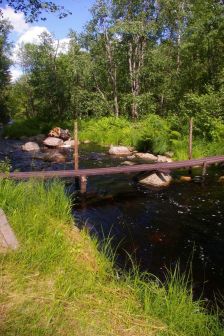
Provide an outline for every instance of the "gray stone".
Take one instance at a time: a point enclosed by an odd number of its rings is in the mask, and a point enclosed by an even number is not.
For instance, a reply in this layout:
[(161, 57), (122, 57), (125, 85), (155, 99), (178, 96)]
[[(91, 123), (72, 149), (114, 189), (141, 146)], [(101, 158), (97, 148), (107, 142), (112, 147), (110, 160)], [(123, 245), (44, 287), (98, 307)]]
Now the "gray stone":
[(58, 138), (52, 137), (48, 137), (43, 141), (44, 145), (45, 145), (49, 147), (58, 147), (62, 145), (63, 145), (63, 140)]
[(132, 161), (125, 161), (120, 164), (126, 166), (131, 166), (136, 165), (136, 163)]
[(126, 156), (130, 155), (131, 153), (129, 149), (127, 147), (123, 146), (113, 146), (111, 145), (109, 150), (109, 154), (111, 155)]
[(131, 160), (135, 160), (136, 159), (135, 155), (131, 155), (126, 157), (128, 158), (126, 159)]
[(148, 185), (156, 187), (161, 187), (168, 186), (172, 180), (172, 178), (169, 174), (161, 173), (157, 172), (159, 173), (152, 173), (149, 175), (139, 180), (140, 183), (146, 185)]
[(64, 141), (62, 145), (59, 147), (66, 148), (70, 148), (74, 147), (74, 140), (66, 140), (68, 141)]
[(37, 143), (33, 142), (28, 142), (26, 143), (22, 146), (22, 150), (25, 151), (39, 151), (40, 149), (39, 145)]
[(158, 158), (158, 162), (163, 163), (172, 162), (174, 161), (170, 158), (166, 156), (160, 155), (158, 155), (157, 158)]
[(137, 153), (136, 152), (135, 157), (138, 159), (150, 162), (157, 162), (157, 157), (154, 155), (150, 153)]
[(4, 251), (3, 252), (9, 249), (11, 249), (16, 250), (19, 246), (18, 240), (17, 240), (15, 235), (7, 220), (6, 216), (3, 210), (1, 208), (0, 211), (0, 251)]

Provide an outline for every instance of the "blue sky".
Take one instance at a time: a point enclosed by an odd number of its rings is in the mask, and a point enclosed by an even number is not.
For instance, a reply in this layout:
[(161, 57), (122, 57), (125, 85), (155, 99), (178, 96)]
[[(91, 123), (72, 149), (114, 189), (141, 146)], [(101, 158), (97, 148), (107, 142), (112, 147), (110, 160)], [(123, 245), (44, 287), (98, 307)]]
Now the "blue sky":
[[(15, 27), (10, 35), (11, 40), (14, 44), (13, 55), (13, 59), (16, 64), (17, 60), (17, 52), (20, 45), (27, 42), (34, 43), (38, 43), (38, 37), (42, 32), (46, 31), (50, 33), (54, 33), (56, 39), (61, 41), (61, 45), (63, 46), (67, 43), (66, 39), (70, 29), (72, 29), (79, 33), (82, 31), (85, 25), (91, 16), (90, 9), (94, 5), (95, 0), (68, 0), (64, 1), (58, 0), (53, 1), (59, 5), (61, 5), (72, 12), (72, 14), (63, 19), (58, 18), (57, 14), (45, 14), (46, 21), (39, 20), (39, 21), (31, 24), (25, 22), (25, 18), (23, 13), (15, 13), (11, 8), (7, 6), (7, 1), (3, 1), (0, 7), (3, 12), (3, 16), (9, 20), (12, 24)], [(12, 79), (15, 80), (21, 75), (21, 70), (18, 65), (15, 64), (11, 69)]]
[(73, 14), (63, 19), (59, 20), (56, 15), (46, 15), (47, 21), (43, 22), (46, 26), (50, 32), (54, 32), (57, 38), (65, 38), (70, 28), (78, 32), (82, 31), (83, 27), (90, 18), (90, 13), (89, 11), (93, 4), (94, 4), (94, 0), (67, 0), (65, 1), (53, 1), (59, 5), (63, 5), (65, 8), (70, 10)]
[[(45, 21), (40, 20), (32, 24), (32, 26), (46, 26), (50, 32), (54, 32), (57, 38), (63, 38), (67, 36), (69, 29), (73, 28), (72, 29), (78, 32), (81, 32), (83, 28), (86, 23), (90, 18), (90, 9), (95, 1), (93, 0), (67, 0), (65, 1), (57, 0), (53, 2), (64, 7), (72, 12), (72, 14), (63, 19), (58, 19), (57, 14), (45, 14), (47, 20)], [(0, 7), (5, 9), (7, 6), (7, 1), (3, 1)]]

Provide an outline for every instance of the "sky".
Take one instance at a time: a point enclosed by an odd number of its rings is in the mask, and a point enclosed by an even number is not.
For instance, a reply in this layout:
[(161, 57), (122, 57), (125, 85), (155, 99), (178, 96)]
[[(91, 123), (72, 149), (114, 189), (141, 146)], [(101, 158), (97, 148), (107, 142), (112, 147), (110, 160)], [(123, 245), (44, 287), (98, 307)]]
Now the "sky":
[(46, 21), (39, 20), (39, 21), (31, 24), (26, 22), (25, 19), (24, 14), (20, 12), (16, 13), (7, 5), (7, 1), (3, 1), (0, 7), (3, 13), (4, 18), (7, 18), (11, 23), (13, 27), (13, 30), (10, 35), (10, 41), (14, 44), (12, 57), (15, 64), (11, 68), (12, 81), (14, 81), (20, 77), (22, 73), (20, 67), (16, 64), (17, 60), (17, 52), (21, 43), (38, 43), (39, 39), (38, 36), (45, 31), (54, 34), (56, 39), (60, 40), (61, 46), (65, 46), (68, 41), (67, 36), (71, 28), (72, 29), (79, 33), (83, 30), (84, 26), (91, 17), (90, 10), (95, 1), (93, 0), (68, 0), (64, 1), (60, 0), (56, 0), (53, 2), (64, 7), (73, 13), (62, 20), (58, 18), (57, 14), (45, 14)]

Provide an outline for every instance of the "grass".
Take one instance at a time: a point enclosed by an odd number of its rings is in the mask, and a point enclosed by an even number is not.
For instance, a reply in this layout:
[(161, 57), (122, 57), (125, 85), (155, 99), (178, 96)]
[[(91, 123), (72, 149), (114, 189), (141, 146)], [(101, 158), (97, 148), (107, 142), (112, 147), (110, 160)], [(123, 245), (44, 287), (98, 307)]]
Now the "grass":
[(18, 183), (7, 180), (0, 182), (0, 207), (3, 208), (20, 242), (19, 250), (0, 255), (0, 335), (9, 336), (13, 335), (34, 336), (52, 335), (81, 336), (111, 336), (115, 335), (128, 336), (154, 335), (159, 336), (194, 336), (224, 335), (224, 331), (219, 322), (217, 314), (209, 315), (201, 301), (193, 301), (191, 288), (184, 277), (180, 276), (178, 272), (168, 276), (166, 284), (162, 284), (157, 280), (147, 274), (140, 275), (138, 271), (118, 277), (112, 262), (107, 256), (109, 249), (106, 245), (104, 251), (99, 252), (97, 241), (91, 238), (86, 231), (78, 231), (74, 226), (71, 211), (71, 201), (65, 194), (63, 184), (57, 181), (47, 184), (34, 181)]
[[(79, 138), (82, 142), (87, 139), (101, 145), (120, 145), (133, 146), (140, 151), (149, 151), (155, 154), (164, 154), (167, 152), (173, 152), (176, 160), (187, 159), (188, 155), (188, 131), (187, 122), (178, 122), (172, 118), (163, 118), (154, 114), (152, 114), (141, 120), (134, 122), (122, 117), (118, 119), (113, 117), (102, 117), (98, 119), (79, 120)], [(18, 120), (12, 125), (5, 127), (4, 136), (19, 138), (22, 136), (33, 136), (42, 133), (47, 134), (52, 127), (59, 126), (63, 128), (68, 128), (73, 134), (73, 122), (66, 121), (57, 123), (43, 122), (37, 119), (32, 119), (28, 120)], [(224, 148), (222, 143), (223, 135), (223, 128), (221, 122), (216, 121), (213, 132), (215, 139), (208, 141), (198, 135), (193, 138), (193, 157), (197, 158), (205, 156), (224, 155)]]

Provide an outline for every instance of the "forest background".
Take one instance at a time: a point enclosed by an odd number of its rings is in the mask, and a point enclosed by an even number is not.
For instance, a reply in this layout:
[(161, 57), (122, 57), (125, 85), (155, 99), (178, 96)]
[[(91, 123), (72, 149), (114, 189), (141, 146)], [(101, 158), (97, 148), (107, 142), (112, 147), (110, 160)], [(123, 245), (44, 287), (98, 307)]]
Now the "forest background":
[(161, 153), (173, 150), (177, 158), (184, 158), (187, 145), (188, 122), (190, 117), (194, 117), (194, 156), (223, 154), (224, 118), (224, 10), (223, 1), (213, 0), (132, 0), (97, 0), (91, 10), (91, 18), (81, 33), (71, 30), (68, 35), (69, 43), (63, 51), (51, 34), (45, 33), (41, 35), (39, 44), (22, 44), (18, 53), (18, 62), (24, 74), (13, 84), (10, 78), (11, 54), (12, 47), (7, 38), (12, 27), (9, 22), (2, 17), (0, 21), (0, 97), (1, 122), (6, 121), (10, 118), (16, 121), (13, 125), (6, 127), (6, 135), (17, 137), (47, 131), (53, 125), (63, 125), (72, 128), (74, 118), (80, 120), (81, 137), (105, 144), (111, 143), (133, 145), (141, 149)]

